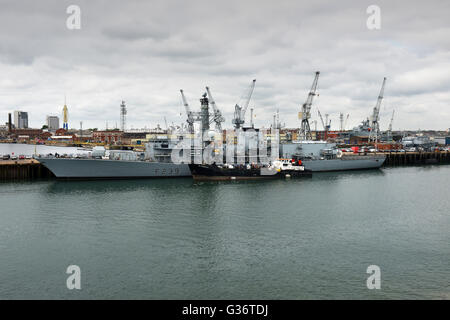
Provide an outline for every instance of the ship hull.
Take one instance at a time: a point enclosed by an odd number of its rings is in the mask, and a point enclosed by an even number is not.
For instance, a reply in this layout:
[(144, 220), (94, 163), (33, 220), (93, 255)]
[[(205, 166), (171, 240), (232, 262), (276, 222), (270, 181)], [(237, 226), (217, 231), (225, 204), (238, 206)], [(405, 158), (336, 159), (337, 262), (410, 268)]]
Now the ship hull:
[(189, 177), (191, 177), (191, 173), (188, 164), (161, 163), (157, 162), (109, 160), (97, 159), (79, 159), (57, 158), (39, 158), (38, 161), (47, 168), (55, 175), (57, 179), (80, 179), (84, 180), (95, 179), (126, 179), (149, 178)]
[(203, 165), (191, 164), (189, 166), (194, 180), (204, 180), (206, 181), (211, 180), (215, 181), (238, 180), (257, 180), (278, 179), (290, 177), (294, 178), (307, 177), (311, 177), (312, 174), (310, 170), (299, 171), (289, 170), (277, 171), (274, 169), (271, 170), (267, 168), (257, 169), (256, 168), (250, 169), (244, 169), (236, 168), (232, 169), (222, 168), (212, 165)]
[(302, 161), (305, 168), (315, 172), (344, 171), (355, 170), (378, 169), (382, 166), (386, 158), (385, 156), (366, 156), (356, 156), (354, 157), (333, 159), (313, 160), (308, 160), (306, 159)]

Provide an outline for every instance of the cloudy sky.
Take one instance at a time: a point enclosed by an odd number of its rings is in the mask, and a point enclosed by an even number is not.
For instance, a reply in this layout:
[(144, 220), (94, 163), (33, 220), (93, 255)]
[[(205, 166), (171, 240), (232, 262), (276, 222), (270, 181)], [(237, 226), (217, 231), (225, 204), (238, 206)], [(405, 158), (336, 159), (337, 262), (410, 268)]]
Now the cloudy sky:
[[(183, 88), (193, 109), (199, 109), (199, 99), (206, 85), (210, 87), (216, 101), (226, 118), (226, 127), (230, 127), (234, 106), (254, 78), (258, 79), (250, 106), (255, 108), (255, 124), (268, 127), (275, 111), (279, 110), (281, 120), (289, 127), (299, 127), (297, 113), (306, 98), (316, 70), (320, 70), (319, 95), (313, 104), (313, 119), (317, 119), (317, 107), (324, 114), (330, 114), (333, 130), (339, 126), (339, 113), (350, 114), (347, 127), (355, 126), (372, 112), (384, 76), (388, 78), (381, 113), (381, 128), (386, 129), (395, 108), (394, 129), (445, 129), (450, 127), (450, 1), (320, 1), (224, 0), (154, 1), (100, 1), (61, 0), (47, 1), (0, 0), (0, 108), (1, 124), (7, 121), (7, 113), (16, 110), (28, 111), (30, 126), (41, 127), (47, 115), (61, 115), (65, 94), (70, 113), (69, 126), (77, 128), (82, 119), (84, 127), (104, 128), (107, 120), (110, 128), (119, 123), (119, 106), (122, 99), (126, 101), (128, 108), (127, 128), (153, 127), (158, 123), (163, 125), (164, 117), (177, 124), (186, 120), (179, 90)], [(71, 30), (66, 27), (67, 7), (74, 4), (81, 8), (81, 30)], [(381, 8), (381, 30), (367, 29), (367, 7), (374, 4)]]

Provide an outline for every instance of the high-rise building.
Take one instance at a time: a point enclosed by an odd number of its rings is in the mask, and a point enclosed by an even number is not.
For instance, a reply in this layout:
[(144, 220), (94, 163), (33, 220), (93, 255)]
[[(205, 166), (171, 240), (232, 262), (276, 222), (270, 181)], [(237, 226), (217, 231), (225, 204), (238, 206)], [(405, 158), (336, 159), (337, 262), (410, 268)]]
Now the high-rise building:
[(26, 128), (28, 128), (28, 114), (27, 112), (19, 111), (14, 111), (14, 122), (15, 128), (21, 129)]
[(52, 132), (58, 130), (59, 128), (59, 117), (57, 116), (47, 116), (47, 121), (46, 119), (48, 130)]

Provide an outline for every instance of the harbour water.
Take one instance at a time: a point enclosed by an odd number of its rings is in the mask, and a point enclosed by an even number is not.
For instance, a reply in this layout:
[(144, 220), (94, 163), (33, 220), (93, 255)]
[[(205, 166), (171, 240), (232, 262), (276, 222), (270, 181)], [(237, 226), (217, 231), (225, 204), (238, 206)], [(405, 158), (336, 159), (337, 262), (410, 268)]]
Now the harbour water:
[[(65, 182), (51, 180), (0, 184), (0, 298), (43, 299), (47, 298), (82, 299), (102, 298), (107, 299), (310, 299), (397, 299), (401, 298), (450, 299), (450, 204), (449, 189), (450, 165), (437, 166), (393, 168), (379, 170), (341, 173), (319, 173), (306, 180), (254, 181), (196, 183), (189, 179)], [(66, 286), (66, 267), (77, 264), (81, 270), (81, 290), (68, 290)], [(378, 265), (381, 270), (381, 290), (368, 290), (366, 284), (368, 265)]]

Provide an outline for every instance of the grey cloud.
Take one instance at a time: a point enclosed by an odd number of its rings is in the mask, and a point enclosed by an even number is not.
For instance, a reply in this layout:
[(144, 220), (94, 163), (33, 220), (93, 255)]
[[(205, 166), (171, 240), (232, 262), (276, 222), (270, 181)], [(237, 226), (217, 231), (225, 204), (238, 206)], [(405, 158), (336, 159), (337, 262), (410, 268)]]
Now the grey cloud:
[(448, 1), (378, 1), (382, 16), (382, 30), (370, 31), (366, 28), (366, 9), (373, 1), (245, 1), (208, 1), (204, 0), (182, 1), (77, 1), (82, 11), (82, 29), (78, 31), (67, 30), (65, 8), (74, 1), (4, 1), (0, 15), (0, 68), (3, 78), (0, 82), (0, 115), (18, 108), (29, 111), (31, 125), (40, 126), (48, 113), (60, 113), (64, 94), (68, 96), (71, 124), (76, 127), (81, 119), (87, 127), (104, 127), (107, 120), (112, 125), (119, 116), (119, 101), (125, 99), (129, 107), (128, 123), (135, 127), (162, 123), (165, 115), (169, 123), (185, 121), (178, 89), (185, 89), (193, 108), (199, 108), (198, 99), (208, 84), (230, 125), (234, 105), (254, 77), (258, 80), (251, 105), (255, 107), (258, 125), (271, 124), (273, 113), (279, 108), (281, 118), (290, 127), (298, 126), (297, 113), (305, 100), (316, 70), (320, 70), (319, 89), (320, 95), (314, 102), (313, 116), (317, 120), (317, 108), (333, 117), (333, 125), (338, 125), (338, 112), (350, 113), (349, 127), (355, 125), (369, 115), (375, 103), (383, 76), (388, 76), (382, 126), (387, 126), (392, 107), (399, 111), (393, 128), (448, 128), (450, 96), (449, 90), (450, 26), (447, 16), (450, 8)]
[(167, 38), (170, 35), (164, 30), (150, 30), (144, 26), (135, 25), (132, 27), (128, 26), (122, 27), (124, 26), (118, 26), (107, 28), (103, 30), (103, 34), (107, 37), (128, 41), (132, 41), (146, 39), (152, 39), (159, 40)]

